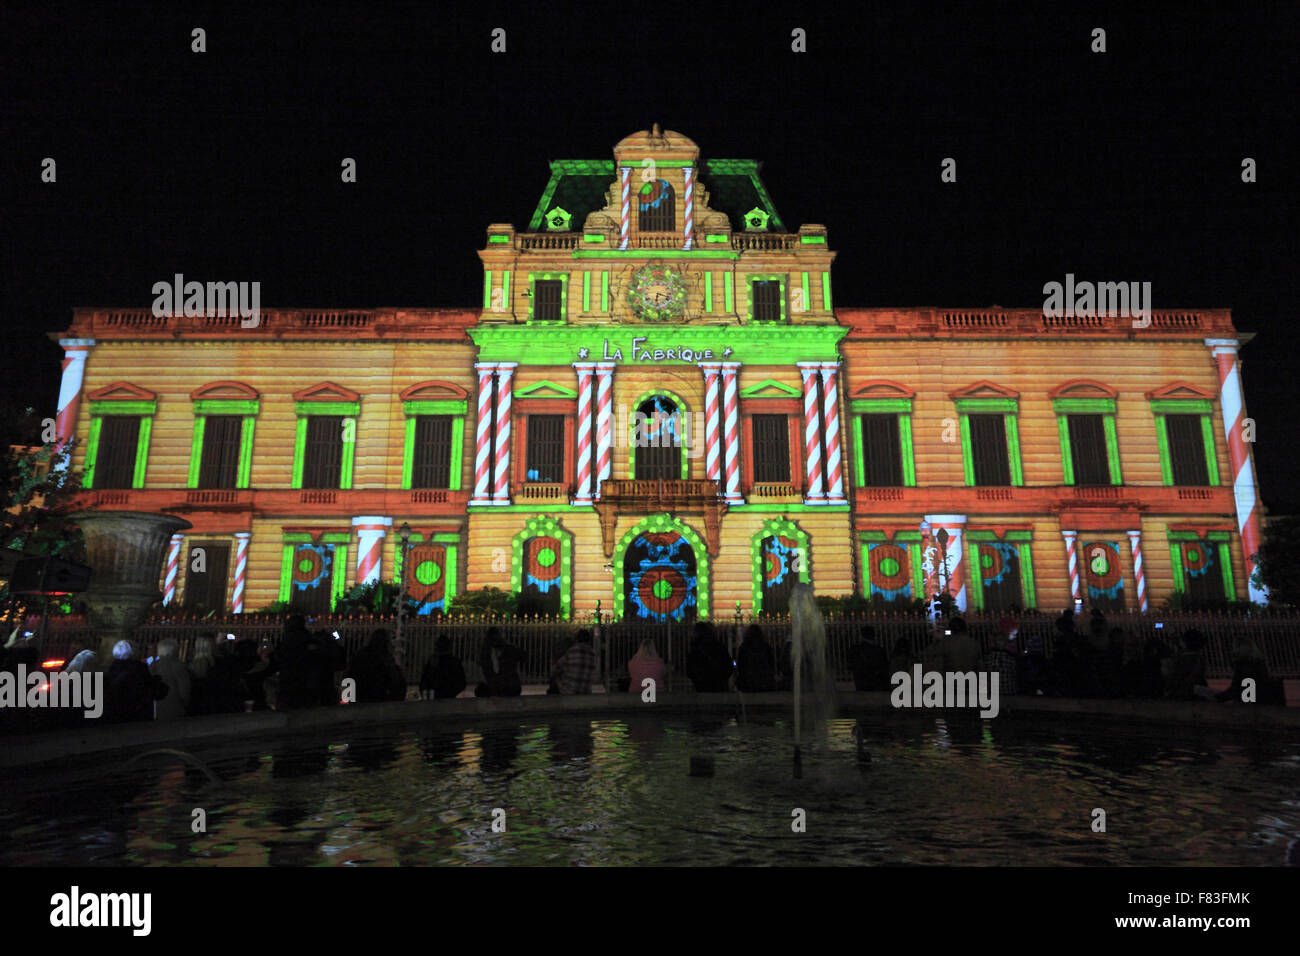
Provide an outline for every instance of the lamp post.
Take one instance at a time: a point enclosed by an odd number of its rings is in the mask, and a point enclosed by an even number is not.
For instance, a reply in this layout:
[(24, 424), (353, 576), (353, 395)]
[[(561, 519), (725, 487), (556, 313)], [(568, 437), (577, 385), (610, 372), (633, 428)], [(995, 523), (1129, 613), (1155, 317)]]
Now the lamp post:
[(407, 562), (407, 546), (412, 534), (409, 524), (404, 521), (398, 529), (398, 534), (400, 545), (401, 562), (395, 642), (395, 658), (400, 667), (404, 661), (403, 626), (405, 612), (406, 578), (408, 573)]

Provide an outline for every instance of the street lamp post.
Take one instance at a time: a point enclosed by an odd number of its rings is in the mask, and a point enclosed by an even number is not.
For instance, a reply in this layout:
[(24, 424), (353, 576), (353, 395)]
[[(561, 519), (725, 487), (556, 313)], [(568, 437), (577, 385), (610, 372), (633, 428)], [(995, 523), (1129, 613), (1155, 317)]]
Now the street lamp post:
[(407, 522), (403, 522), (398, 531), (402, 559), (399, 580), (399, 589), (395, 642), (395, 658), (400, 667), (404, 662), (403, 626), (405, 611), (406, 579), (408, 573), (407, 562), (407, 546), (412, 534), (412, 530)]

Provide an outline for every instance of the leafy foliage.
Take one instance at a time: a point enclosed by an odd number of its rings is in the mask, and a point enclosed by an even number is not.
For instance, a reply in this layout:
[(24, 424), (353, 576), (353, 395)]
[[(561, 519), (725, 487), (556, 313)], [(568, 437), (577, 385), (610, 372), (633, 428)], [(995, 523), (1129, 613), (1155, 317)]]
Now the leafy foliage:
[(449, 614), (453, 616), (484, 616), (497, 618), (515, 616), (518, 595), (493, 587), (486, 587), (455, 595), (452, 599)]

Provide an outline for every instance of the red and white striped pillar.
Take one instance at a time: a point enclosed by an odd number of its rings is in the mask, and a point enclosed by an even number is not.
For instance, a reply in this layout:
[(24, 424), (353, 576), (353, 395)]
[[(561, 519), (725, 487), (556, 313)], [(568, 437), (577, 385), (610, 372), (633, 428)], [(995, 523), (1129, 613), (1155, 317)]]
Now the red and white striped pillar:
[(820, 363), (796, 363), (800, 370), (804, 395), (805, 445), (805, 462), (808, 491), (805, 504), (826, 504), (826, 496), (823, 483), (820, 434), (820, 419), (817, 396), (817, 382), (820, 372)]
[(1077, 549), (1077, 532), (1073, 530), (1061, 530), (1065, 542), (1068, 573), (1070, 582), (1071, 596), (1072, 601), (1082, 600)]
[(823, 417), (826, 433), (826, 479), (828, 504), (845, 504), (842, 461), (840, 442), (840, 429), (838, 413), (838, 394), (836, 380), (837, 363), (823, 363), (820, 368), (823, 388)]
[[(62, 376), (58, 400), (55, 450), (60, 450), (73, 438), (83, 390), (85, 363), (96, 341), (92, 339), (68, 339), (59, 339), (59, 344), (64, 348), (65, 354), (62, 365)], [(55, 459), (55, 470), (65, 470), (68, 462)]]
[(359, 585), (375, 583), (380, 580), (382, 557), (382, 546), (386, 531), (392, 524), (392, 518), (379, 516), (361, 516), (352, 518), (352, 525), (356, 530), (358, 541), (355, 583)]
[(738, 374), (740, 367), (740, 362), (721, 363), (723, 408), (722, 409), (724, 444), (724, 464), (726, 480), (725, 498), (729, 504), (738, 505), (745, 503), (740, 491)]
[(497, 372), (497, 409), (495, 461), (494, 466), (496, 470), (493, 505), (510, 505), (510, 491), (509, 487), (511, 420), (512, 380), (517, 363), (498, 363)]
[(477, 412), (475, 469), (475, 486), (470, 505), (486, 505), (491, 503), (491, 462), (490, 457), (492, 402), (496, 363), (476, 363), (475, 368), (479, 377)]
[(721, 427), (720, 404), (720, 381), (721, 365), (714, 363), (710, 364), (700, 363), (705, 380), (706, 432), (706, 477), (710, 480), (719, 483), (719, 493), (723, 490), (721, 483)]
[(684, 225), (683, 231), (684, 235), (684, 250), (691, 250), (693, 243), (693, 166), (684, 166), (683, 170), (685, 183), (685, 202)]
[(1147, 612), (1149, 607), (1147, 593), (1146, 582), (1141, 549), (1141, 530), (1131, 530), (1126, 533), (1130, 541), (1131, 553), (1140, 612)]
[(957, 608), (964, 613), (968, 607), (967, 569), (964, 559), (964, 533), (966, 515), (925, 515), (931, 526), (933, 535), (937, 538), (939, 528), (948, 531), (948, 541), (941, 550), (935, 540), (936, 564), (942, 564), (943, 574), (937, 590), (946, 590), (952, 597)]
[(629, 242), (630, 214), (630, 167), (624, 166), (621, 169), (621, 205), (620, 250), (627, 250)]
[(243, 612), (247, 565), (248, 549), (251, 538), (251, 532), (238, 532), (234, 534), (236, 546), (234, 584), (231, 603), (231, 613), (239, 614)]
[(592, 463), (592, 414), (591, 385), (596, 363), (573, 363), (578, 379), (577, 466), (577, 486), (575, 498), (571, 502), (576, 505), (589, 505), (592, 501), (591, 481)]
[(175, 599), (181, 551), (184, 538), (183, 534), (174, 534), (170, 538), (164, 582), (163, 593), (163, 605), (171, 605)]
[(596, 396), (596, 497), (600, 498), (601, 484), (612, 476), (613, 401), (612, 380), (616, 365), (612, 362), (602, 362), (595, 365), (597, 379)]
[(1246, 414), (1238, 354), (1239, 342), (1234, 339), (1205, 339), (1217, 364), (1220, 386), (1220, 398), (1226, 442), (1233, 474), (1233, 487), (1239, 529), (1247, 577), (1250, 601), (1262, 604), (1268, 601), (1268, 591), (1253, 581), (1257, 563), (1252, 557), (1258, 553), (1261, 543), (1260, 513), (1257, 487), (1251, 452), (1242, 433)]

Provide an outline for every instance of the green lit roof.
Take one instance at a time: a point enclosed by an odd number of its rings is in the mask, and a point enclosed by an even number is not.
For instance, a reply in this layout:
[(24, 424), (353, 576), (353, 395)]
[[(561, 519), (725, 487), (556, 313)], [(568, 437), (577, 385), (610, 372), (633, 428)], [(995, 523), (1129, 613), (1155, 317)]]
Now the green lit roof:
[[(544, 228), (546, 214), (557, 205), (572, 214), (574, 226), (580, 229), (589, 214), (604, 207), (606, 194), (617, 178), (613, 160), (557, 160), (551, 162), (550, 180), (530, 220), (528, 231), (535, 232)], [(710, 207), (728, 215), (734, 230), (741, 231), (745, 228), (744, 215), (756, 206), (766, 210), (770, 217), (770, 229), (780, 232), (786, 229), (759, 175), (761, 164), (756, 160), (733, 159), (702, 160), (699, 181), (709, 193)]]

